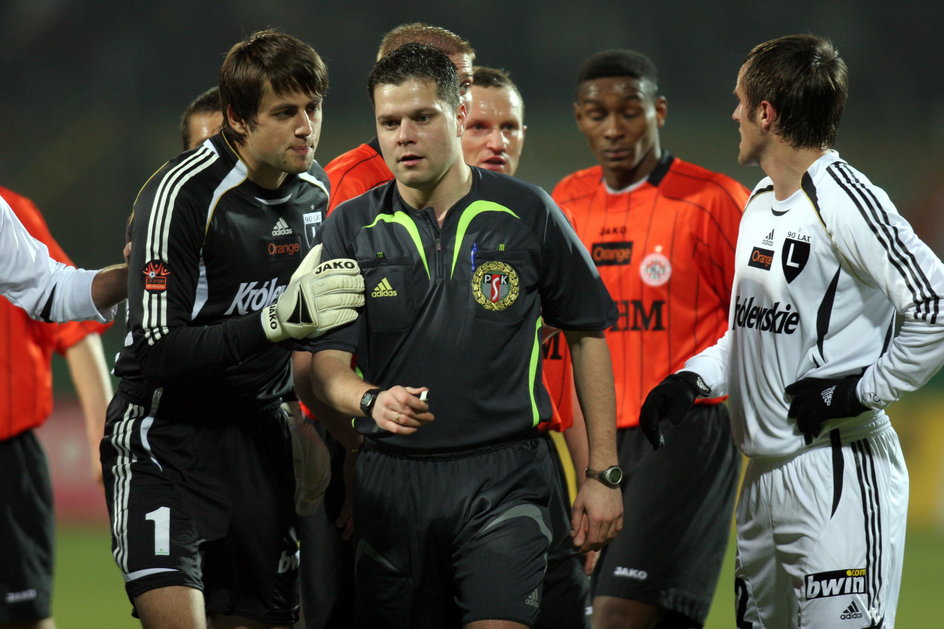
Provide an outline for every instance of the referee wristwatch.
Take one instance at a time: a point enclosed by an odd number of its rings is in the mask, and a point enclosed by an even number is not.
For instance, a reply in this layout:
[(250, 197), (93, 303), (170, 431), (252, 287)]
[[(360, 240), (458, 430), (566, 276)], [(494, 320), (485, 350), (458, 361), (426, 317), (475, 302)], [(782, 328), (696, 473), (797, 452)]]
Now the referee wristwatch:
[(586, 478), (597, 480), (606, 486), (614, 489), (619, 488), (623, 477), (623, 471), (619, 466), (613, 465), (601, 471), (593, 470), (589, 468), (586, 469)]
[(365, 417), (372, 419), (372, 411), (379, 395), (384, 390), (380, 388), (373, 388), (366, 391), (361, 398), (359, 406)]

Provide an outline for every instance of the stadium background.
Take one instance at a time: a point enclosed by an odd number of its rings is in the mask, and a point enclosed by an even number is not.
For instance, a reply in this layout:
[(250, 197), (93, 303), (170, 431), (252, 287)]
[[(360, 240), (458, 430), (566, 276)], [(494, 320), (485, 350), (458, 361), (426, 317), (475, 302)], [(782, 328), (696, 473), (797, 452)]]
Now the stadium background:
[[(567, 2), (563, 0), (489, 0), (461, 3), (418, 0), (411, 3), (235, 0), (230, 2), (81, 0), (4, 0), (0, 5), (4, 42), (0, 65), (4, 88), (0, 94), (0, 183), (34, 199), (45, 214), (55, 237), (80, 265), (94, 268), (120, 259), (123, 223), (139, 187), (162, 162), (179, 151), (177, 123), (180, 112), (195, 95), (213, 84), (223, 55), (234, 42), (256, 29), (274, 25), (311, 43), (328, 63), (331, 79), (318, 158), (323, 163), (374, 134), (364, 84), (382, 33), (399, 23), (420, 20), (450, 28), (471, 41), (481, 63), (509, 69), (525, 97), (528, 134), (519, 176), (549, 189), (566, 173), (591, 164), (592, 157), (572, 121), (573, 76), (582, 58), (605, 47), (630, 47), (648, 53), (660, 68), (660, 86), (670, 105), (662, 145), (679, 156), (731, 175), (751, 188), (761, 171), (736, 165), (737, 130), (730, 118), (736, 72), (744, 53), (755, 43), (791, 32), (812, 32), (831, 37), (850, 66), (850, 97), (836, 148), (886, 191), (940, 256), (944, 250), (944, 223), (937, 215), (944, 202), (944, 85), (940, 72), (943, 3), (856, 1), (766, 3), (730, 2)], [(57, 412), (42, 436), (51, 450), (61, 523), (56, 608), (60, 629), (132, 627), (118, 574), (109, 557), (101, 493), (90, 481), (81, 427), (63, 361), (57, 360)], [(944, 432), (941, 410), (944, 378), (938, 376), (923, 392), (900, 403), (892, 411), (910, 465), (912, 488), (910, 526), (899, 627), (926, 627), (938, 624), (939, 593), (944, 585)], [(730, 626), (730, 578), (723, 577), (709, 627)], [(114, 328), (104, 337), (109, 353), (120, 347), (122, 332)]]

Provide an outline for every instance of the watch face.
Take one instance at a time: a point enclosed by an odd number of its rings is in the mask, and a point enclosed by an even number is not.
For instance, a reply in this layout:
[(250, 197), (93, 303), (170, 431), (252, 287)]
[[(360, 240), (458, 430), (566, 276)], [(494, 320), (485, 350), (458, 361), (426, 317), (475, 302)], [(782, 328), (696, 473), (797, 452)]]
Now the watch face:
[(621, 468), (615, 466), (607, 469), (601, 475), (606, 482), (611, 485), (617, 485), (621, 482), (623, 475)]

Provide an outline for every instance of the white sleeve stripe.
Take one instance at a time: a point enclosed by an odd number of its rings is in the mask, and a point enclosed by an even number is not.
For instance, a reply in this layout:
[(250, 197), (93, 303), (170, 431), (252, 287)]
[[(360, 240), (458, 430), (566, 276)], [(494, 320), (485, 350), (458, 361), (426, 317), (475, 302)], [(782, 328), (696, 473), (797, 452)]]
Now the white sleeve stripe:
[[(147, 257), (145, 261), (158, 260), (169, 262), (169, 235), (175, 200), (180, 190), (187, 181), (214, 163), (219, 157), (215, 151), (202, 146), (190, 156), (165, 174), (159, 184), (151, 207), (146, 244)], [(152, 294), (145, 291), (142, 300), (142, 324), (148, 343), (152, 345), (165, 335), (168, 329), (167, 295), (164, 293)]]
[(843, 189), (856, 206), (865, 221), (889, 255), (889, 260), (898, 271), (905, 282), (917, 305), (915, 312), (916, 318), (927, 320), (930, 314), (930, 323), (935, 323), (939, 312), (939, 298), (935, 293), (930, 282), (913, 255), (899, 238), (898, 233), (892, 226), (887, 214), (874, 194), (863, 184), (840, 162), (827, 167), (827, 170), (839, 187)]

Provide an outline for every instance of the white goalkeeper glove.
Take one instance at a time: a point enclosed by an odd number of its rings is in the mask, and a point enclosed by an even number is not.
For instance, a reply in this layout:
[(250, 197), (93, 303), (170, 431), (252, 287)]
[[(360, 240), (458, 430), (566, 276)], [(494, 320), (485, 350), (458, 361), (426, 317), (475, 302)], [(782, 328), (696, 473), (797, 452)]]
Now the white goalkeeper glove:
[(261, 311), (262, 325), (269, 340), (276, 343), (289, 339), (314, 338), (331, 329), (353, 321), (357, 316), (356, 308), (364, 305), (364, 281), (356, 261), (351, 259), (336, 259), (320, 264), (322, 246), (319, 244), (309, 252), (293, 275), (286, 289), (274, 303)]

